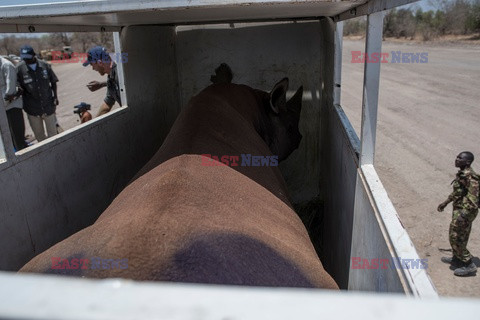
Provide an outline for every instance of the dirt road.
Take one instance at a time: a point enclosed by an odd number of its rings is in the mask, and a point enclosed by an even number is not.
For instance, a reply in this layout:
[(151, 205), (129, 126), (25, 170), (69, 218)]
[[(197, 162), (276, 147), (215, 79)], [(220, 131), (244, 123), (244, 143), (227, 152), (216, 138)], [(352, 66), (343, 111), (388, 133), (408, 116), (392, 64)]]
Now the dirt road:
[[(480, 47), (436, 46), (384, 43), (382, 52), (400, 51), (405, 52), (428, 52), (428, 63), (417, 64), (389, 63), (382, 64), (380, 86), (377, 138), (375, 165), (385, 187), (421, 258), (428, 258), (428, 271), (440, 295), (459, 296), (480, 296), (480, 276), (464, 278), (455, 277), (449, 267), (440, 261), (441, 256), (451, 254), (440, 249), (451, 249), (448, 240), (448, 229), (451, 217), (451, 204), (442, 214), (436, 211), (438, 204), (446, 199), (451, 190), (450, 184), (457, 170), (454, 166), (455, 156), (466, 149), (478, 156), (472, 167), (480, 173)], [(344, 42), (342, 80), (342, 105), (358, 134), (360, 129), (362, 101), (363, 63), (352, 63), (352, 51), (365, 51), (364, 41), (346, 41)], [(475, 257), (480, 256), (480, 220), (476, 220), (473, 226), (468, 248)], [(480, 267), (480, 258), (473, 261)]]

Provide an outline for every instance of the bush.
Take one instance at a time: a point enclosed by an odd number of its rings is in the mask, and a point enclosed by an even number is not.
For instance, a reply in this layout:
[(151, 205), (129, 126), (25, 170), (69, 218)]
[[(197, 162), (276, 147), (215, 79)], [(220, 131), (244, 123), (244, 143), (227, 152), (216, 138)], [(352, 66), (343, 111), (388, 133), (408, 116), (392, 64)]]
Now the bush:
[(344, 35), (361, 35), (365, 34), (366, 30), (366, 21), (364, 17), (357, 17), (359, 18), (354, 18), (346, 21), (344, 24)]
[(466, 20), (466, 28), (468, 32), (479, 32), (480, 30), (480, 0), (478, 0), (473, 2), (470, 10)]
[(385, 17), (384, 28), (384, 35), (388, 37), (394, 37), (398, 38), (403, 37), (412, 39), (415, 35), (416, 24), (416, 20), (411, 10), (407, 9), (401, 9), (397, 10), (392, 8)]

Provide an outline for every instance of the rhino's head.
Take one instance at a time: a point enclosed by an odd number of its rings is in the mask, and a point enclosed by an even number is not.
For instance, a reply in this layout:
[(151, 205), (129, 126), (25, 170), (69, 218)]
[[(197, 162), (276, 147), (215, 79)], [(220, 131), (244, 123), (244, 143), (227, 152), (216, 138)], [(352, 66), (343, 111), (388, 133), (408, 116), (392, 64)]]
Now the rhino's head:
[(266, 122), (267, 124), (265, 129), (261, 130), (260, 134), (274, 155), (278, 155), (280, 161), (284, 160), (298, 147), (302, 138), (298, 127), (300, 116), (303, 91), (303, 87), (300, 87), (292, 98), (287, 101), (286, 96), (289, 81), (288, 78), (284, 78), (274, 86), (270, 93), (269, 92), (263, 100), (267, 116)]

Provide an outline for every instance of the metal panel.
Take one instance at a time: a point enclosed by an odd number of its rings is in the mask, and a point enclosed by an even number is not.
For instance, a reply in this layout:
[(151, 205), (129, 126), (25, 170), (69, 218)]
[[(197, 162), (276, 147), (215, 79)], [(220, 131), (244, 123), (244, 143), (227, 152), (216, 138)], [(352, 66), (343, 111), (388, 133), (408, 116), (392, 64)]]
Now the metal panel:
[[(122, 63), (117, 63), (118, 75), (118, 79), (120, 91), (120, 98), (123, 106), (129, 105), (128, 104), (127, 97), (125, 88), (124, 69), (124, 63), (122, 59), (118, 59)], [(122, 49), (122, 45), (119, 32), (116, 32), (113, 34), (114, 38), (114, 43), (115, 51), (117, 55), (123, 53)]]
[[(355, 204), (351, 252), (351, 257), (349, 263), (349, 277), (348, 290), (380, 292), (388, 292), (405, 293), (411, 296), (411, 290), (403, 274), (403, 270), (395, 268), (394, 262), (393, 258), (397, 258), (396, 254), (391, 248), (388, 235), (383, 227), (382, 219), (375, 208), (367, 184), (363, 175), (359, 171), (357, 179), (355, 197)], [(373, 259), (377, 259), (376, 266)]]
[(2, 24), (0, 21), (0, 32), (5, 33), (37, 33), (60, 32), (117, 32), (121, 30), (121, 27), (113, 26), (104, 26), (100, 25), (90, 26), (74, 25), (70, 24), (66, 25), (56, 25), (34, 24), (23, 24), (27, 21), (22, 21), (21, 24)]
[(342, 289), (347, 289), (349, 274), (354, 210), (355, 188), (357, 176), (358, 157), (358, 138), (342, 109), (338, 106), (325, 106), (322, 115), (322, 124), (326, 126), (323, 132), (325, 140), (322, 146), (322, 176), (321, 185), (324, 195), (324, 210), (321, 222), (321, 259), (327, 271), (331, 273), (334, 278)]
[[(251, 0), (247, 1), (233, 0), (149, 0), (141, 1), (104, 0), (100, 1), (87, 1), (71, 3), (63, 3), (32, 5), (23, 5), (3, 7), (0, 12), (0, 32), (19, 32), (16, 25), (27, 26), (33, 26), (37, 32), (45, 31), (40, 25), (73, 26), (109, 26), (116, 27), (132, 25), (200, 23), (265, 20), (272, 19), (313, 18), (324, 16), (333, 16), (366, 2), (366, 0), (347, 0), (343, 1), (331, 0), (281, 0), (269, 1)], [(74, 31), (66, 29), (58, 29), (58, 31)]]
[(420, 0), (371, 0), (366, 3), (353, 8), (333, 17), (334, 21), (341, 21), (382, 11), (388, 10), (396, 7), (419, 1)]
[[(374, 160), (376, 133), (379, 85), (380, 68), (381, 64), (379, 59), (377, 63), (370, 63), (368, 59), (365, 59), (363, 90), (362, 111), (361, 142), (360, 165), (373, 164)], [(368, 15), (365, 55), (372, 58), (372, 54), (380, 54), (382, 45), (383, 25), (384, 11)]]
[(249, 288), (184, 284), (123, 281), (118, 279), (98, 280), (74, 279), (60, 276), (10, 275), (0, 272), (0, 319), (42, 320), (113, 319), (117, 320), (134, 319), (177, 319), (244, 319), (257, 320), (274, 319), (278, 320), (295, 319), (335, 319), (402, 320), (414, 318), (422, 319), (449, 320), (458, 318), (459, 311), (474, 318), (480, 313), (480, 305), (477, 299), (412, 299), (398, 295), (383, 295), (351, 293), (309, 289), (263, 288)]
[(339, 50), (340, 38), (340, 32), (335, 33), (336, 26), (330, 18), (322, 19), (322, 43), (323, 49), (322, 64), (323, 68), (322, 79), (323, 84), (321, 114), (322, 139), (321, 148), (321, 179), (319, 183), (322, 193), (322, 199), (324, 203), (322, 217), (317, 223), (318, 234), (312, 236), (320, 239), (320, 256), (325, 267), (332, 275), (342, 289), (347, 289), (348, 285), (349, 267), (353, 221), (353, 213), (358, 163), (358, 138), (341, 107), (333, 104), (335, 83), (339, 78), (340, 74), (338, 69), (334, 69), (341, 61), (334, 50)]
[(335, 49), (334, 72), (334, 89), (333, 87), (334, 95), (334, 99), (333, 101), (334, 105), (341, 105), (341, 84), (342, 62), (343, 40), (343, 22), (339, 22), (335, 24), (335, 30), (334, 41)]
[[(405, 261), (420, 261), (419, 257), (407, 232), (401, 223), (397, 213), (386, 192), (375, 170), (373, 165), (364, 165), (359, 172), (355, 203), (355, 210), (354, 227), (352, 241), (352, 257), (359, 257), (363, 259), (395, 259), (400, 258)], [(349, 290), (390, 292), (395, 291), (399, 292), (403, 291), (410, 295), (421, 298), (438, 296), (434, 287), (425, 270), (419, 267), (413, 268), (402, 267), (390, 269), (391, 264), (388, 269), (350, 269)]]

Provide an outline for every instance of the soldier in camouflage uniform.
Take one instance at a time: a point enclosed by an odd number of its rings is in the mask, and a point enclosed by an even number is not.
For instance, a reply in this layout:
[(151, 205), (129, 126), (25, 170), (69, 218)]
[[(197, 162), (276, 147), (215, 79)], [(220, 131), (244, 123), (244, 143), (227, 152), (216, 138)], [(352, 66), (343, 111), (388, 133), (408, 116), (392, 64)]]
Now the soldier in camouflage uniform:
[(442, 257), (442, 261), (458, 267), (453, 273), (458, 276), (465, 276), (475, 274), (477, 268), (472, 260), (472, 256), (466, 247), (468, 242), (469, 237), (473, 220), (476, 218), (478, 212), (479, 196), (479, 184), (480, 176), (477, 175), (470, 166), (474, 159), (473, 153), (466, 151), (459, 154), (455, 161), (455, 166), (460, 169), (452, 182), (453, 188), (453, 192), (449, 195), (448, 199), (439, 205), (437, 210), (441, 213), (448, 204), (453, 201), (453, 212), (449, 232), (449, 238), (453, 253), (453, 257)]

